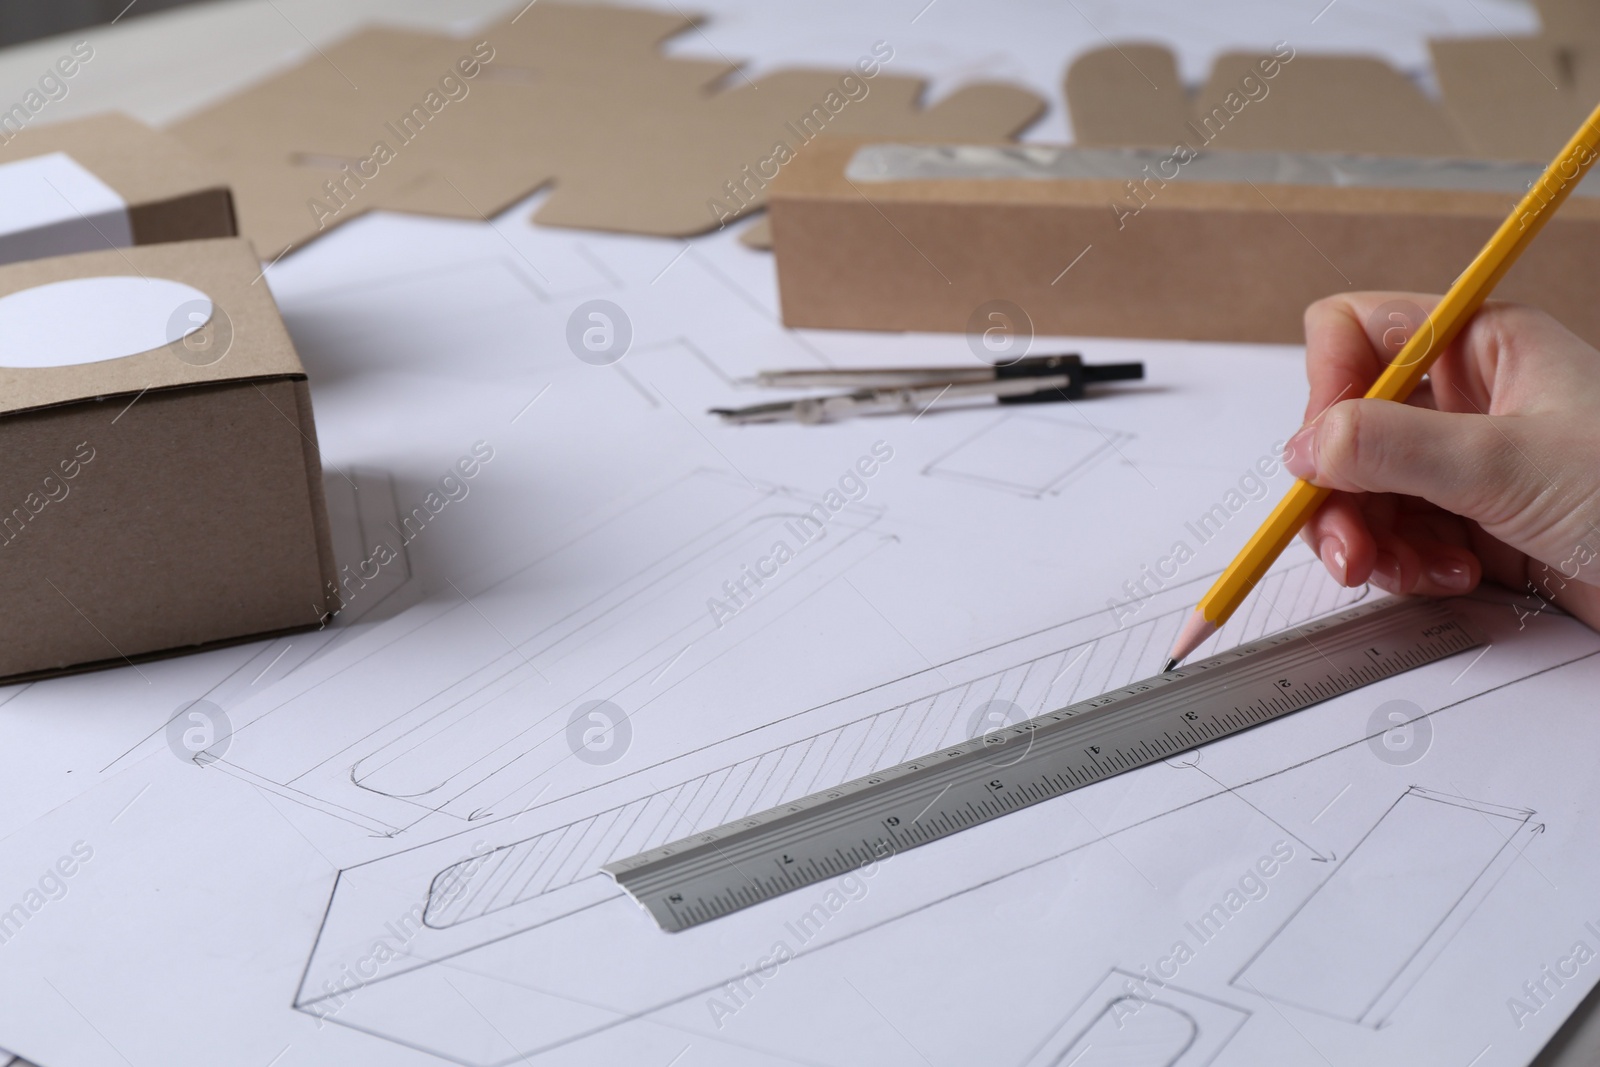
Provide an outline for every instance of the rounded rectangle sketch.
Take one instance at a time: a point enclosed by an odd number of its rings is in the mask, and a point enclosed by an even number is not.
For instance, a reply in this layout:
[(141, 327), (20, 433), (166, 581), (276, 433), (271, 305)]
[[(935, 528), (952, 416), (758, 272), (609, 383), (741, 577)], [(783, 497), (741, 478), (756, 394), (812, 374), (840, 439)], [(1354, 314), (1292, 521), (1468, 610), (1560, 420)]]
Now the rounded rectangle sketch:
[(1026, 1061), (1025, 1067), (1202, 1067), (1210, 1063), (1250, 1016), (1250, 1011), (1127, 971), (1112, 969)]

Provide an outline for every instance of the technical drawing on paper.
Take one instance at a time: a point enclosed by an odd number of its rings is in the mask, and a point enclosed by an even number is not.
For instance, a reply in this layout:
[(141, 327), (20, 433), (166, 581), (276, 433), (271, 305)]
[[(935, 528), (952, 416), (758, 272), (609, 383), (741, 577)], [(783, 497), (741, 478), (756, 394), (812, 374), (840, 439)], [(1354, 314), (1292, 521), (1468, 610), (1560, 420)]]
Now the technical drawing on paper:
[(1118, 454), (1123, 445), (1135, 439), (1133, 434), (1076, 423), (1068, 423), (1043, 415), (1006, 413), (931, 461), (922, 473), (1034, 498), (1057, 494), (1096, 465)]
[[(1540, 826), (1531, 822), (1534, 813), (1414, 787), (1402, 794), (1351, 852), (1232, 980), (1235, 986), (1279, 1002), (1370, 1027), (1380, 1027), (1423, 974)], [(1378, 929), (1386, 935), (1375, 941), (1369, 935)]]
[[(729, 616), (775, 617), (892, 540), (876, 530), (880, 509), (852, 503), (822, 526), (805, 500), (788, 490), (758, 487), (720, 471), (698, 470), (668, 484), (558, 548), (490, 580), (461, 588), (461, 600), (421, 606), (427, 620), (402, 632), (399, 647), (445, 649), (463, 668), (454, 683), (420, 695), (408, 688), (393, 693), (394, 705), (375, 700), (351, 709), (342, 731), (320, 730), (334, 743), (314, 751), (294, 742), (296, 705), (279, 706), (238, 728), (256, 731), (248, 753), (212, 765), (380, 834), (392, 834), (436, 813), (464, 822), (525, 805), (544, 788), (540, 775), (570, 754), (557, 743), (569, 714), (585, 702), (601, 698), (635, 717), (751, 636), (746, 628), (723, 626)], [(632, 561), (603, 593), (573, 605), (541, 597), (546, 613), (490, 623), (485, 634), (433, 638), (457, 621), (558, 584), (562, 574), (615, 570), (616, 559)], [(780, 539), (794, 548), (794, 558), (765, 577), (752, 571)], [(585, 653), (603, 643), (605, 664), (595, 668)]]
[[(509, 817), (483, 819), (466, 832), (408, 849), (341, 871), (294, 1005), (308, 1014), (369, 1029), (468, 1063), (496, 1063), (481, 1028), (457, 1018), (450, 1035), (424, 1038), (404, 1016), (405, 986), (441, 980), (429, 967), (533, 931), (554, 935), (596, 908), (619, 899), (620, 890), (597, 870), (603, 863), (967, 737), (975, 715), (995, 701), (1009, 701), (1030, 715), (1156, 672), (1194, 593), (1184, 585), (1159, 594), (1138, 622), (1118, 631), (1104, 612), (1050, 628), (793, 715), (692, 752), (544, 802)], [(1366, 594), (1334, 585), (1313, 559), (1272, 574), (1212, 647), (1231, 646), (1349, 605)], [(350, 964), (396, 914), (412, 916), (404, 960), (394, 961), (352, 1001), (347, 994)], [(552, 1047), (622, 1019), (613, 1013), (604, 1020), (561, 1011), (553, 1000), (528, 1020), (528, 1049)], [(358, 754), (351, 748), (340, 757), (347, 768)], [(685, 972), (684, 983), (702, 980)]]
[[(401, 520), (392, 476), (387, 471), (357, 466), (329, 468), (324, 482), (330, 533), (343, 605), (322, 629), (286, 635), (245, 645), (248, 653), (172, 714), (172, 719), (184, 715), (197, 704), (210, 704), (225, 710), (237, 706), (340, 647), (351, 636), (357, 623), (373, 623), (398, 613), (416, 602), (419, 594), (404, 535), (399, 533)], [(161, 731), (153, 730), (99, 769), (103, 773), (118, 767), (145, 748)], [(376, 565), (373, 547), (381, 541), (393, 549), (387, 564)], [(196, 761), (214, 763), (210, 752), (196, 752)]]
[(1026, 1062), (1025, 1067), (1206, 1067), (1251, 1015), (1248, 1010), (1165, 983), (1158, 991), (1139, 975), (1113, 968), (1082, 1000)]

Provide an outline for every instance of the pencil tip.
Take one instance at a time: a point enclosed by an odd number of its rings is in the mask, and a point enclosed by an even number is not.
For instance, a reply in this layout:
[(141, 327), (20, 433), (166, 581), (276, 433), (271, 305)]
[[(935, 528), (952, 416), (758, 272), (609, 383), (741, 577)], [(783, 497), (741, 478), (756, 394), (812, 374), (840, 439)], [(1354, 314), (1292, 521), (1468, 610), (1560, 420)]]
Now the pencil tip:
[(1170, 670), (1187, 658), (1206, 640), (1217, 632), (1218, 627), (1206, 620), (1202, 612), (1196, 609), (1182, 625), (1172, 648), (1166, 670)]
[(1167, 661), (1161, 673), (1166, 673), (1172, 671), (1178, 665), (1178, 661), (1175, 657)]

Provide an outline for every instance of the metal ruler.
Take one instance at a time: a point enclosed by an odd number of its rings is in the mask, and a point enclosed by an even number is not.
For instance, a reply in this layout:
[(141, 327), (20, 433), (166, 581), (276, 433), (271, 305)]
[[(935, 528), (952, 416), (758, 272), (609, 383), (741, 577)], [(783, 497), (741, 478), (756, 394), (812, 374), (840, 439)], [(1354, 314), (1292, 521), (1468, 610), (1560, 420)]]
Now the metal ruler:
[(607, 865), (603, 868), (667, 930), (674, 933), (1105, 779), (1482, 644), (1444, 602), (1394, 597), (1359, 606), (1076, 704), (1069, 706)]

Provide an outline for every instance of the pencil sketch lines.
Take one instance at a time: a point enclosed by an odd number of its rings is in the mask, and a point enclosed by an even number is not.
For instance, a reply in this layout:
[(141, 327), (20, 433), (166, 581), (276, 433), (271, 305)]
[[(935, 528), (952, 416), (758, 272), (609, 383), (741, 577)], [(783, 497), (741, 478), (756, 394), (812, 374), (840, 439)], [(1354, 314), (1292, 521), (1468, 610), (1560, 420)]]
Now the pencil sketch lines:
[(1168, 983), (1154, 989), (1147, 977), (1115, 968), (1108, 972), (1027, 1059), (1024, 1067), (1206, 1067), (1252, 1015), (1247, 1010)]
[(1233, 985), (1278, 1002), (1374, 1029), (1383, 1025), (1512, 862), (1528, 836), (1543, 828), (1530, 822), (1534, 813), (1412, 786), (1396, 800), (1319, 887), (1295, 911), (1234, 977)]
[(922, 471), (926, 475), (958, 481), (1029, 498), (1059, 495), (1065, 488), (1116, 453), (1122, 444), (1134, 440), (1133, 434), (1108, 429), (1103, 434), (1085, 426), (1057, 421), (1047, 416), (1006, 413), (932, 460)]

